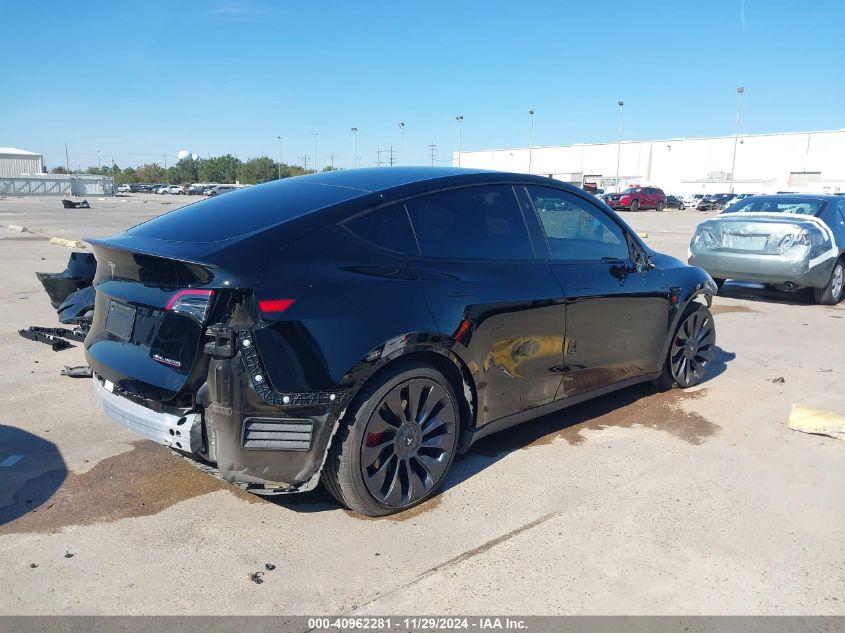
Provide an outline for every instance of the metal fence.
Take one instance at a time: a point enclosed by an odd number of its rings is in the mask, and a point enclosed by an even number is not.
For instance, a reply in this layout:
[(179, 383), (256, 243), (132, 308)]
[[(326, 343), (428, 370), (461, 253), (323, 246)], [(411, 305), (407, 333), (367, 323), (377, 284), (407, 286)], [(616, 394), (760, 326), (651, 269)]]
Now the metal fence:
[(105, 195), (110, 196), (115, 194), (114, 178), (109, 177), (88, 175), (42, 174), (44, 175), (8, 177), (0, 177), (0, 196), (86, 196)]

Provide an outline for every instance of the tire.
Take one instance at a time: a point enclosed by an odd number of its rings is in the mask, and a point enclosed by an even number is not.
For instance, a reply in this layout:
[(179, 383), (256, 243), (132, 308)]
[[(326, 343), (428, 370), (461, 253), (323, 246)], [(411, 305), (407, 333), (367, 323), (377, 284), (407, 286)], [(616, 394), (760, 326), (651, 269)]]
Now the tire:
[(842, 298), (843, 292), (843, 288), (845, 285), (845, 264), (841, 259), (836, 262), (832, 271), (830, 280), (824, 288), (814, 288), (814, 299), (816, 303), (823, 305), (835, 305), (839, 303)]
[(634, 199), (631, 203), (630, 207), (630, 211), (633, 212), (638, 212), (639, 210), (639, 201)]
[[(658, 389), (665, 391), (676, 385), (682, 388), (692, 387), (700, 383), (712, 358), (715, 348), (715, 324), (709, 309), (703, 305), (693, 302), (687, 306), (672, 337), (660, 376), (654, 381)], [(696, 343), (689, 343), (691, 339)]]
[(678, 210), (683, 210), (685, 209), (685, 205), (682, 203), (680, 203), (678, 207)]
[(350, 405), (330, 448), (322, 478), (327, 489), (342, 504), (351, 510), (366, 516), (384, 516), (411, 508), (436, 494), (445, 479), (457, 451), (460, 426), (460, 409), (457, 398), (448, 380), (436, 369), (424, 364), (399, 361), (365, 385)]
[(662, 212), (665, 208), (665, 202), (661, 200), (662, 201), (658, 201), (656, 208), (657, 212)]

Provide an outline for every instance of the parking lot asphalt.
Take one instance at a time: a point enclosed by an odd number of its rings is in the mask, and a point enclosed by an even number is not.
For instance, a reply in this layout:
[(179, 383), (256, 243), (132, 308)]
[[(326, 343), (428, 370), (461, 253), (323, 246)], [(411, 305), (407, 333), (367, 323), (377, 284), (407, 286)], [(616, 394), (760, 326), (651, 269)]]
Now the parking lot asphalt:
[[(0, 579), (1, 614), (467, 614), (845, 614), (845, 444), (839, 440), (788, 430), (787, 421), (793, 402), (845, 413), (845, 306), (815, 306), (804, 297), (729, 283), (713, 304), (720, 350), (705, 382), (695, 389), (656, 393), (644, 386), (631, 388), (491, 436), (457, 459), (442, 494), (408, 512), (381, 519), (365, 519), (343, 510), (322, 490), (272, 501), (257, 498), (199, 472), (183, 460), (111, 423), (94, 404), (89, 380), (59, 376), (63, 366), (85, 364), (81, 345), (61, 353), (19, 337), (19, 327), (58, 324), (35, 271), (62, 271), (71, 249), (47, 243), (53, 235), (73, 239), (106, 235), (193, 200), (180, 196), (135, 195), (123, 198), (91, 199), (91, 210), (64, 210), (57, 198), (0, 198)], [(695, 224), (709, 215), (693, 211), (624, 213), (625, 218), (653, 248), (683, 258)], [(7, 224), (24, 225), (30, 232), (8, 231)]]

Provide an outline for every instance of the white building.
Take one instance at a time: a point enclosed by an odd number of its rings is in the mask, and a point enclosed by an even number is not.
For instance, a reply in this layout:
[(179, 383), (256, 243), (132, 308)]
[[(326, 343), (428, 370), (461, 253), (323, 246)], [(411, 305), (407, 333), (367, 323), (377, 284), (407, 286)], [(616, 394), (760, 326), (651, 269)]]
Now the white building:
[(11, 177), (27, 175), (39, 175), (43, 173), (43, 155), (11, 147), (0, 147), (0, 177)]
[(453, 165), (544, 175), (580, 186), (590, 182), (607, 191), (616, 191), (618, 172), (620, 189), (633, 184), (658, 186), (669, 194), (716, 193), (733, 191), (739, 193), (772, 193), (778, 191), (829, 193), (845, 191), (845, 129), (829, 131), (798, 132), (699, 138), (680, 138), (661, 140), (595, 144), (471, 151), (453, 154)]

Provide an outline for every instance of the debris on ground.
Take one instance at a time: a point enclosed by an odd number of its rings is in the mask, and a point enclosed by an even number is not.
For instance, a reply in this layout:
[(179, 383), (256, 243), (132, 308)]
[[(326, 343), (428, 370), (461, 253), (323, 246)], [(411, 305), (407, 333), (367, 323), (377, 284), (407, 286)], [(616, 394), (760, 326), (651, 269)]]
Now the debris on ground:
[(778, 378), (766, 379), (770, 382), (777, 384), (782, 384), (786, 382), (784, 377), (776, 377)]
[(91, 368), (87, 365), (82, 365), (80, 366), (67, 366), (62, 370), (60, 371), (60, 375), (62, 375), (74, 378), (91, 378), (93, 375)]
[(822, 435), (838, 439), (845, 439), (845, 416), (831, 411), (820, 410), (795, 403), (792, 408), (789, 418), (788, 428), (805, 433)]
[(257, 584), (261, 584), (264, 582), (262, 576), (263, 578), (264, 573), (260, 571), (251, 572), (248, 576), (251, 581)]
[(64, 208), (69, 209), (75, 209), (79, 208), (90, 209), (90, 205), (86, 198), (79, 202), (66, 199), (62, 199), (62, 204)]
[(36, 326), (30, 326), (29, 328), (17, 330), (22, 337), (38, 342), (41, 342), (50, 345), (54, 352), (76, 347), (63, 338), (40, 330), (47, 330), (51, 328), (39, 328)]
[(63, 556), (66, 558), (71, 558), (76, 554), (66, 550), (66, 554)]
[(10, 224), (9, 226), (8, 224), (8, 229), (13, 231), (22, 233), (27, 232), (31, 232), (25, 227), (20, 225), (16, 225)]
[(270, 563), (266, 563), (265, 565), (265, 569), (269, 571), (271, 571), (275, 569), (276, 567), (274, 564)]

